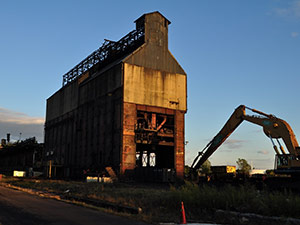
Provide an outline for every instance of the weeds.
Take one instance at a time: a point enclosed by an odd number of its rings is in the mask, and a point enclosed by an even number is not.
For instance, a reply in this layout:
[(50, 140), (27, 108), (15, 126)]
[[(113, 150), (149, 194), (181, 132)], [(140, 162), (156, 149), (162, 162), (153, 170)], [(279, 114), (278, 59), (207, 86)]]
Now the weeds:
[(236, 187), (230, 185), (220, 188), (213, 186), (208, 186), (206, 185), (199, 187), (191, 183), (187, 183), (179, 189), (173, 189), (172, 192), (173, 197), (169, 200), (174, 200), (173, 204), (178, 204), (179, 201), (184, 201), (186, 208), (192, 211), (207, 210), (214, 210), (219, 209), (249, 213), (255, 213), (270, 216), (276, 216), (300, 218), (300, 197), (297, 195), (290, 192), (279, 192), (259, 191), (252, 186), (248, 186), (248, 185)]
[(248, 213), (255, 213), (270, 216), (276, 216), (300, 218), (300, 197), (296, 194), (288, 191), (280, 192), (273, 192), (265, 190), (259, 191), (254, 187), (249, 185), (237, 186), (227, 185), (220, 187), (206, 185), (200, 186), (190, 182), (187, 182), (180, 187), (160, 188), (142, 185), (132, 185), (120, 183), (112, 184), (86, 183), (82, 182), (68, 181), (36, 180), (24, 180), (13, 179), (4, 181), (14, 185), (34, 189), (53, 192), (60, 194), (67, 194), (79, 197), (84, 197), (101, 200), (133, 207), (142, 207), (143, 213), (140, 217), (141, 219), (153, 222), (160, 221), (160, 222), (169, 221), (178, 222), (180, 213), (180, 204), (183, 200), (188, 218), (192, 220), (198, 220), (218, 209), (243, 212)]

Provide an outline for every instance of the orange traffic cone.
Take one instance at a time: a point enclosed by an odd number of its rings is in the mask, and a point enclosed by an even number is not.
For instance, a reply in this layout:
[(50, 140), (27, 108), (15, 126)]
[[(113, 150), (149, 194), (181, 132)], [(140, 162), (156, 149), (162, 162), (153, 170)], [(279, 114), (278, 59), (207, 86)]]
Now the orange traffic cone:
[(186, 223), (186, 218), (184, 206), (183, 202), (181, 202), (181, 207), (182, 219), (181, 224), (186, 224), (187, 222)]

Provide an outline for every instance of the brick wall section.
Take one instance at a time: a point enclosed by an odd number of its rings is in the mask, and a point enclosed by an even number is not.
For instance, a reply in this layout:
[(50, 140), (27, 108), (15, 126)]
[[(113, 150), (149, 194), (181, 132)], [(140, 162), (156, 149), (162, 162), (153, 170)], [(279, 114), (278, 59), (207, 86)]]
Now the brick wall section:
[(181, 111), (151, 106), (139, 105), (124, 102), (123, 107), (123, 135), (122, 157), (120, 173), (124, 174), (126, 170), (134, 170), (136, 163), (135, 159), (136, 147), (134, 136), (134, 126), (136, 122), (137, 110), (144, 111), (153, 112), (175, 116), (175, 151), (174, 158), (176, 173), (178, 178), (183, 178), (184, 174), (184, 140), (184, 118), (185, 112), (181, 112)]
[(136, 151), (135, 136), (134, 127), (136, 120), (137, 113), (136, 112), (136, 104), (128, 103), (124, 102), (123, 107), (123, 134), (121, 152), (121, 159), (122, 157), (121, 163), (120, 174), (124, 174), (126, 170), (132, 170), (135, 168), (136, 164)]
[(176, 110), (175, 113), (175, 161), (175, 166), (177, 177), (182, 178), (184, 177), (184, 165), (185, 149), (185, 145), (184, 140), (185, 142), (184, 131), (184, 116), (185, 112), (183, 112)]

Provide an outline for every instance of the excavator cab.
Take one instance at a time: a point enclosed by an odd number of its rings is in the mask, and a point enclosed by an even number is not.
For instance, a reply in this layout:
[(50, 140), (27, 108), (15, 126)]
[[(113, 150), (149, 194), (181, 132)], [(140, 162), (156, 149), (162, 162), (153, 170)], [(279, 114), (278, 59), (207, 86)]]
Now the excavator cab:
[(299, 154), (300, 148), (299, 146), (296, 146), (295, 148), (295, 152), (299, 155), (292, 154), (276, 154), (275, 159), (275, 164), (274, 169), (275, 167), (275, 172), (279, 174), (292, 174), (290, 175), (296, 174), (300, 174), (300, 159)]
[(283, 169), (290, 168), (291, 166), (291, 162), (297, 159), (296, 158), (294, 155), (286, 154), (285, 155), (277, 154), (275, 157), (275, 169)]
[(275, 172), (280, 174), (281, 173), (287, 174), (300, 173), (300, 161), (298, 157), (292, 154), (277, 154), (275, 157)]

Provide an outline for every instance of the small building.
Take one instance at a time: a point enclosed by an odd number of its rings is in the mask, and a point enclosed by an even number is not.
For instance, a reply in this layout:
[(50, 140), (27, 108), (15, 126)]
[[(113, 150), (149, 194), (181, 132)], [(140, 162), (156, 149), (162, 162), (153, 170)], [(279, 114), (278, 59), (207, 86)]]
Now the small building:
[(14, 170), (21, 171), (27, 171), (25, 172), (34, 171), (42, 171), (42, 162), (43, 144), (37, 142), (34, 137), (19, 142), (11, 143), (8, 145), (4, 144), (0, 149), (0, 174), (3, 174), (12, 176)]
[(118, 41), (105, 41), (104, 44), (63, 76), (63, 86), (47, 100), (45, 131), (45, 159), (48, 166), (52, 166), (52, 176), (71, 177), (77, 177), (82, 175), (84, 171), (91, 171), (98, 172), (109, 165), (119, 176), (132, 176), (147, 177), (151, 180), (169, 179), (174, 173), (178, 178), (183, 178), (185, 145), (184, 130), (184, 117), (187, 110), (187, 93), (186, 74), (168, 49), (168, 27), (171, 22), (158, 12), (154, 12), (143, 15), (135, 21), (136, 29), (129, 33)]

